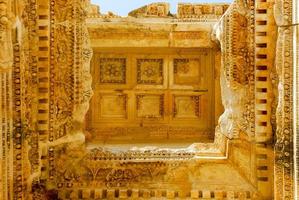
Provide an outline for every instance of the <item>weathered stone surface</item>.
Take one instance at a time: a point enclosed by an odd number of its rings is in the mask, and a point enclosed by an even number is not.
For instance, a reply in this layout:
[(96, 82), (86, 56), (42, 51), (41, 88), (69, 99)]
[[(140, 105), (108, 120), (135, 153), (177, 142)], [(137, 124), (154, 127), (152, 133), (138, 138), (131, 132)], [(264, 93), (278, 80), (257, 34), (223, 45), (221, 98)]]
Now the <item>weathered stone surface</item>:
[(296, 144), (298, 137), (296, 122), (296, 93), (298, 54), (294, 44), (298, 41), (298, 30), (297, 1), (283, 0), (254, 1), (250, 0), (236, 0), (231, 4), (199, 4), (179, 3), (177, 14), (171, 13), (168, 3), (153, 3), (130, 12), (127, 18), (110, 12), (106, 14), (100, 12), (99, 6), (92, 5), (89, 0), (0, 0), (0, 157), (0, 200), (25, 199), (210, 199), (295, 199), (298, 182), (295, 177), (298, 173)]

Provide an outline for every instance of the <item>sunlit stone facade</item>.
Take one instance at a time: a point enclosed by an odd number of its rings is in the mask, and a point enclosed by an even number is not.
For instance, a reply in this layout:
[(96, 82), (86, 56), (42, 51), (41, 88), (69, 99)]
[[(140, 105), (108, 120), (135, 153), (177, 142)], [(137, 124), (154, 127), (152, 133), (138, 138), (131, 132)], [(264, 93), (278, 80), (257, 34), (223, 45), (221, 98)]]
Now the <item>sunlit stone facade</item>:
[(131, 11), (126, 18), (113, 13), (101, 14), (99, 6), (93, 5), (87, 0), (0, 0), (0, 124), (0, 200), (23, 199), (198, 199), (298, 199), (298, 154), (297, 150), (298, 130), (298, 2), (294, 0), (236, 0), (231, 4), (179, 4), (177, 13), (170, 13), (168, 3), (153, 3)]

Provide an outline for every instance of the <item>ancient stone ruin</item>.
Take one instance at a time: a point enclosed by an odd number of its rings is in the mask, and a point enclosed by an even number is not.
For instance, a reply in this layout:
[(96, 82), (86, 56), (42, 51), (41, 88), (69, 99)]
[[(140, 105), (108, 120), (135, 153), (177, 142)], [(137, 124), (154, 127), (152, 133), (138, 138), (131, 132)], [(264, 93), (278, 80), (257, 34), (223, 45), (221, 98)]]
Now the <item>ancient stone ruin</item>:
[(113, 12), (102, 13), (99, 6), (91, 4), (89, 0), (0, 0), (0, 157), (0, 200), (129, 199), (215, 199), (290, 200), (298, 198), (298, 171), (299, 109), (298, 105), (299, 71), (298, 65), (299, 33), (299, 2), (295, 0), (234, 0), (231, 4), (217, 3), (179, 3), (176, 13), (171, 13), (169, 3), (152, 3), (132, 11), (125, 17)]

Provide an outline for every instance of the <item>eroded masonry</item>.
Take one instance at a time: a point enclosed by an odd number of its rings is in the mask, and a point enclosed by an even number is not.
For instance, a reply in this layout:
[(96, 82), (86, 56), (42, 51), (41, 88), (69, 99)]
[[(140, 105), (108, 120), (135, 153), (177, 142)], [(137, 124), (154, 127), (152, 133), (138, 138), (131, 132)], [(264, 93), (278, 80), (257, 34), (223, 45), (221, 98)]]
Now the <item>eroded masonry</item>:
[(230, 4), (192, 3), (179, 3), (177, 13), (170, 13), (169, 3), (153, 3), (131, 11), (126, 18), (110, 12), (106, 14), (100, 12), (100, 7), (92, 4), (87, 0), (0, 0), (0, 117), (1, 121), (0, 150), (0, 200), (25, 199), (42, 200), (51, 199), (257, 199), (296, 199), (298, 195), (297, 141), (298, 137), (298, 50), (298, 2), (294, 0), (236, 0)]

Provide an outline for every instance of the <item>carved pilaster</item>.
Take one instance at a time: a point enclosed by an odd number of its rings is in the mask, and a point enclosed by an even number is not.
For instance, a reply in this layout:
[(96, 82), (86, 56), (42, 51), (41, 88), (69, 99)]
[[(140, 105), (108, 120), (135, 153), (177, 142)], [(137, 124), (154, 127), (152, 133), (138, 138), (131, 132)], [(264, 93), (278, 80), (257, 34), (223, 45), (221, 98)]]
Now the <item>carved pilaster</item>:
[(276, 136), (277, 140), (275, 146), (275, 199), (294, 199), (294, 173), (293, 150), (293, 86), (292, 88), (293, 80), (293, 45), (292, 41), (293, 37), (292, 28), (292, 0), (277, 0), (275, 3), (275, 18), (278, 28), (278, 34), (276, 54), (276, 68), (278, 76), (278, 102), (276, 118), (277, 125)]
[(51, 48), (50, 59), (50, 99), (49, 132), (48, 155), (49, 161), (48, 165), (49, 187), (57, 187), (55, 180), (57, 174), (56, 170), (57, 164), (55, 158), (55, 150), (66, 147), (67, 149), (78, 148), (80, 152), (80, 146), (84, 144), (85, 139), (83, 131), (83, 123), (85, 115), (89, 107), (89, 101), (92, 95), (91, 83), (92, 79), (90, 73), (90, 62), (92, 55), (92, 51), (90, 47), (87, 28), (85, 25), (85, 19), (87, 15), (87, 1), (57, 1), (51, 0), (51, 14), (50, 18), (51, 26), (50, 44)]
[(237, 138), (242, 131), (250, 136), (254, 136), (254, 115), (253, 111), (254, 101), (254, 50), (253, 44), (254, 40), (253, 34), (253, 25), (254, 15), (250, 9), (255, 6), (254, 5), (253, 1), (246, 1), (240, 0), (233, 3), (215, 27), (214, 32), (215, 36), (220, 43), (222, 54), (222, 64), (220, 74), (222, 101), (225, 110), (219, 120), (218, 130), (229, 138)]

